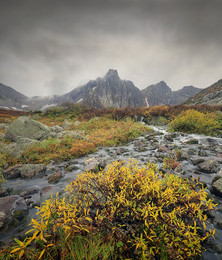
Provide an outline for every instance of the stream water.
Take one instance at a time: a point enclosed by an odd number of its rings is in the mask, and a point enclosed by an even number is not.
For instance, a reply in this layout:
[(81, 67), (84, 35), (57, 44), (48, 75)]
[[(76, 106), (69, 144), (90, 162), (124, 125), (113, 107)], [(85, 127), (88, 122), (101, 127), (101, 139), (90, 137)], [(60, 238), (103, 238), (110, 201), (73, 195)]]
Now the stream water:
[[(91, 160), (98, 161), (108, 164), (116, 160), (127, 160), (133, 158), (145, 163), (150, 161), (156, 164), (161, 169), (164, 157), (170, 154), (175, 148), (180, 150), (182, 154), (182, 158), (181, 162), (182, 170), (178, 175), (185, 177), (191, 176), (195, 178), (199, 178), (205, 185), (209, 194), (212, 181), (216, 174), (222, 167), (222, 139), (206, 136), (192, 134), (172, 133), (168, 133), (166, 127), (154, 126), (150, 126), (153, 130), (153, 134), (148, 133), (141, 136), (135, 140), (121, 146), (115, 147), (105, 147), (98, 148), (97, 152), (78, 159), (47, 165), (46, 176), (41, 178), (29, 179), (10, 179), (2, 185), (2, 188), (9, 191), (11, 195), (19, 195), (26, 190), (35, 189), (35, 193), (25, 197), (26, 201), (31, 205), (29, 210), (28, 221), (35, 216), (36, 210), (33, 205), (38, 205), (43, 201), (58, 192), (62, 194), (67, 184), (74, 180), (78, 174), (84, 171), (87, 166), (87, 162)], [(218, 208), (208, 220), (207, 228), (216, 229), (215, 236), (215, 240), (210, 241), (206, 246), (207, 251), (203, 252), (202, 257), (203, 260), (222, 260), (222, 199), (212, 194), (213, 199), (218, 203)], [(214, 160), (218, 162), (217, 170), (213, 173), (206, 173), (198, 170), (196, 162), (199, 160), (205, 161), (210, 159)], [(0, 240), (4, 241), (8, 241), (16, 234), (23, 234), (28, 229), (27, 226), (19, 226), (6, 234), (0, 234)], [(49, 186), (47, 175), (59, 171), (62, 173), (62, 177), (58, 183)], [(194, 138), (196, 141), (191, 144), (185, 143)]]

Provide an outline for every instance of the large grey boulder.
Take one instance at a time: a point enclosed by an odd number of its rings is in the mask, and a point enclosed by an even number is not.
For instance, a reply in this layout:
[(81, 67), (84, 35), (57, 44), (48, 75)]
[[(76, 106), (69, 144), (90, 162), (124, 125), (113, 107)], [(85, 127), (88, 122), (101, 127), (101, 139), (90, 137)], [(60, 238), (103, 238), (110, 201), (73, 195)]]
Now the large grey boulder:
[(46, 170), (46, 166), (45, 166), (41, 164), (25, 164), (27, 165), (23, 165), (20, 170), (21, 170), (21, 174), (20, 172), (22, 178), (25, 179), (29, 179), (39, 177), (43, 177), (45, 174)]
[(21, 158), (22, 152), (22, 150), (18, 149), (17, 145), (16, 143), (13, 143), (9, 144), (4, 147), (3, 147), (2, 151), (3, 153), (7, 153), (9, 156), (19, 158), (17, 159)]
[(16, 142), (18, 149), (23, 150), (24, 150), (32, 146), (36, 145), (40, 143), (39, 141), (28, 138), (19, 138)]
[(207, 173), (215, 173), (217, 170), (218, 165), (219, 165), (217, 161), (213, 160), (208, 160), (203, 162), (199, 164), (198, 163), (198, 168), (199, 170), (204, 172)]
[(58, 193), (56, 192), (60, 192), (60, 187), (53, 185), (50, 185), (43, 187), (40, 192), (40, 198), (42, 203), (44, 201), (51, 198), (52, 195), (53, 197)]
[(16, 141), (20, 138), (28, 138), (36, 140), (40, 140), (47, 139), (50, 135), (51, 132), (50, 127), (30, 118), (31, 117), (21, 116), (15, 122), (11, 123), (7, 130), (5, 138), (8, 139), (12, 141)]
[(52, 183), (52, 184), (56, 183), (62, 178), (62, 174), (61, 171), (59, 171), (54, 173), (48, 177), (48, 183)]
[(99, 158), (91, 157), (93, 158), (90, 158), (86, 160), (85, 159), (85, 164), (84, 171), (89, 171), (96, 172), (101, 169), (104, 169), (106, 167), (106, 163), (103, 159)]
[(26, 149), (30, 147), (39, 144), (37, 143), (41, 143), (39, 141), (28, 138), (20, 138), (15, 142), (17, 143), (12, 143), (3, 147), (2, 152), (6, 152), (9, 155), (13, 157), (15, 157), (19, 159), (21, 158), (24, 151)]
[(42, 177), (45, 175), (46, 170), (46, 166), (45, 166), (41, 164), (25, 164), (23, 165), (19, 164), (14, 166), (13, 166), (3, 171), (3, 174), (6, 179), (13, 179), (18, 178), (29, 179), (33, 178)]

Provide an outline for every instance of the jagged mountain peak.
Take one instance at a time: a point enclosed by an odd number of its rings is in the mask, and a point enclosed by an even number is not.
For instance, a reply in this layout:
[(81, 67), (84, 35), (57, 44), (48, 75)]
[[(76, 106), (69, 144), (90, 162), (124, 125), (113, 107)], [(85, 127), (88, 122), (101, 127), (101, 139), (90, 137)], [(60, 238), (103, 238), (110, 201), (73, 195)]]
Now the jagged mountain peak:
[(161, 81), (158, 83), (156, 84), (167, 86), (168, 87), (165, 81), (161, 80), (163, 81)]
[(109, 69), (104, 78), (107, 79), (116, 79), (120, 80), (117, 70), (111, 69)]
[(84, 85), (78, 88), (74, 89), (70, 92), (62, 96), (61, 99), (65, 102), (70, 102), (77, 103), (82, 102), (87, 104), (93, 107), (99, 108), (104, 107), (115, 107), (119, 108), (128, 107), (140, 107), (145, 106), (145, 100), (141, 92), (131, 81), (125, 80), (121, 80), (118, 74), (117, 70), (109, 69), (104, 77), (98, 77), (96, 80), (90, 81)]

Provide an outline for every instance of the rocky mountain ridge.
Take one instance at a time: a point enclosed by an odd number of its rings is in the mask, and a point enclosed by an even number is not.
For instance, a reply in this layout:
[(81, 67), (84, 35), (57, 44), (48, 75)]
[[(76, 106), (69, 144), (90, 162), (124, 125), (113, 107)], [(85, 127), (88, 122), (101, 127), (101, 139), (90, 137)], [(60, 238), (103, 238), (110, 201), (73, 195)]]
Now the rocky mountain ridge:
[(114, 107), (118, 108), (129, 107), (141, 107), (145, 106), (145, 101), (143, 96), (140, 90), (136, 88), (132, 81), (125, 80), (121, 80), (119, 76), (117, 71), (110, 69), (105, 76), (105, 77), (90, 81), (85, 85), (70, 92), (64, 95), (63, 98), (65, 101), (74, 103), (83, 102), (93, 107), (99, 108), (104, 107)]
[[(179, 90), (173, 91), (164, 81), (160, 81), (159, 83), (151, 85), (141, 91), (134, 85), (132, 81), (120, 79), (117, 70), (110, 69), (104, 77), (100, 77), (95, 80), (90, 81), (84, 85), (74, 89), (66, 94), (60, 96), (56, 95), (48, 97), (43, 97), (37, 96), (29, 98), (10, 87), (0, 84), (0, 107), (12, 109), (31, 110), (43, 110), (49, 107), (59, 105), (66, 102), (77, 103), (86, 103), (86, 104), (96, 108), (109, 107), (121, 108), (128, 107), (139, 107), (159, 105), (174, 105), (182, 103), (194, 96), (201, 91), (203, 97), (204, 95), (204, 90), (190, 86), (186, 86)], [(217, 87), (217, 92), (212, 95), (212, 91), (206, 95), (209, 95), (202, 101), (211, 104), (211, 99), (214, 99), (215, 94), (219, 105), (222, 99), (221, 88), (222, 80), (215, 83)], [(190, 104), (193, 102), (191, 98)], [(206, 89), (212, 89), (210, 87)]]
[(185, 101), (185, 104), (190, 105), (192, 104), (197, 105), (201, 104), (216, 105), (222, 105), (222, 79), (217, 82), (213, 84), (207, 88), (202, 90), (196, 95)]
[(192, 97), (202, 90), (201, 89), (193, 87), (194, 86), (186, 86), (181, 89), (176, 91), (172, 91), (172, 90), (164, 81), (160, 81), (159, 83), (151, 85), (141, 91), (146, 99), (147, 99), (149, 106), (162, 105), (175, 105), (179, 104), (183, 102), (189, 98)]

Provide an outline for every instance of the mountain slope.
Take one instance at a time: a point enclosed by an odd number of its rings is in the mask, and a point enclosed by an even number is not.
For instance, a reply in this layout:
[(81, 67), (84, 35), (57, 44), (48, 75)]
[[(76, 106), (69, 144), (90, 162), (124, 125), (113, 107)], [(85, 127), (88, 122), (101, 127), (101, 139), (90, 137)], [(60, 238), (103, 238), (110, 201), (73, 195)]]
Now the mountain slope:
[(12, 88), (1, 83), (0, 84), (0, 106), (5, 106), (10, 108), (15, 107), (21, 109), (23, 104), (26, 102), (27, 98), (26, 96), (20, 93)]
[(192, 86), (186, 86), (181, 89), (177, 91), (172, 91), (170, 87), (163, 81), (160, 81), (159, 83), (148, 86), (146, 89), (142, 90), (144, 97), (148, 99), (147, 100), (149, 104), (149, 106), (162, 105), (174, 105), (179, 104), (198, 93), (201, 89), (196, 88)]
[(164, 81), (160, 81), (159, 83), (148, 86), (146, 89), (142, 90), (142, 92), (145, 98), (147, 98), (147, 99), (149, 106), (162, 105), (166, 105), (170, 104), (170, 102), (172, 94), (172, 90), (167, 85)]
[(218, 105), (222, 105), (222, 79), (205, 89), (201, 90), (198, 94), (184, 102), (184, 104), (190, 105), (201, 104)]
[(172, 92), (172, 95), (170, 103), (172, 105), (180, 104), (184, 102), (185, 100), (189, 99), (189, 98), (194, 96), (202, 90), (202, 89), (191, 86), (184, 86), (182, 89), (175, 91)]

